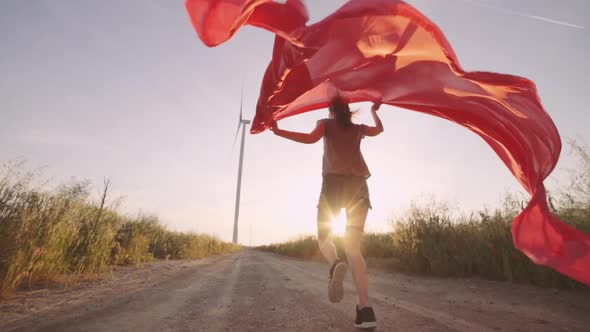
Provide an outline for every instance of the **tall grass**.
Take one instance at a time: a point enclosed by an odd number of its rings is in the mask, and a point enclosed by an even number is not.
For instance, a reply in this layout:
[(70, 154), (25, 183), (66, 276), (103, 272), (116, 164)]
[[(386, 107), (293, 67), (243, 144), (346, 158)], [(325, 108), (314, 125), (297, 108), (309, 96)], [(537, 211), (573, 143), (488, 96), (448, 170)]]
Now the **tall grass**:
[(77, 182), (62, 186), (53, 191), (42, 190), (34, 185), (35, 174), (15, 171), (20, 165), (0, 169), (0, 295), (12, 291), (21, 285), (33, 286), (38, 283), (47, 283), (61, 279), (65, 276), (89, 276), (103, 271), (113, 264), (139, 264), (157, 259), (179, 259), (198, 258), (213, 254), (237, 250), (237, 247), (207, 235), (175, 232), (168, 230), (154, 216), (140, 216), (133, 218), (118, 213), (115, 205), (109, 202), (109, 182), (105, 182), (104, 191), (97, 202), (90, 200), (90, 186), (88, 182)]
[[(514, 247), (512, 239), (511, 226), (514, 217), (523, 210), (523, 201), (516, 196), (508, 194), (498, 209), (484, 209), (465, 215), (452, 210), (445, 205), (433, 202), (420, 205), (414, 203), (406, 214), (392, 220), (392, 232), (385, 234), (366, 234), (363, 241), (363, 251), (366, 257), (390, 258), (396, 270), (412, 273), (420, 273), (445, 277), (460, 277), (479, 276), (491, 279), (525, 282), (548, 287), (572, 288), (581, 286), (578, 283), (548, 268), (535, 264)], [(581, 166), (573, 175), (571, 183), (564, 191), (550, 199), (550, 205), (555, 213), (562, 219), (585, 233), (590, 234), (590, 156), (588, 149), (574, 143), (573, 147), (579, 157)], [(260, 249), (302, 258), (319, 256), (318, 248), (315, 237), (311, 236), (286, 243), (264, 246)], [(341, 238), (334, 241), (341, 252)]]
[(317, 241), (316, 236), (301, 236), (296, 239), (286, 242), (260, 246), (256, 248), (264, 251), (268, 251), (283, 255), (297, 258), (308, 259), (318, 258), (320, 255)]
[[(463, 277), (476, 275), (491, 279), (526, 282), (549, 287), (575, 287), (577, 283), (548, 268), (535, 264), (514, 247), (511, 232), (512, 220), (520, 210), (520, 206), (511, 199), (507, 199), (502, 208), (492, 211), (484, 210), (457, 219), (450, 217), (446, 208), (439, 206), (413, 207), (406, 217), (395, 220), (394, 232), (391, 234), (393, 242), (394, 256), (399, 260), (398, 269), (409, 272), (425, 273), (440, 276), (456, 276)], [(583, 221), (569, 220), (575, 227), (590, 234), (590, 224), (588, 220)]]
[[(309, 235), (300, 236), (295, 239), (281, 243), (276, 243), (257, 247), (256, 249), (275, 253), (296, 258), (307, 259), (321, 259), (321, 254), (318, 245), (316, 236)], [(362, 251), (367, 257), (382, 258), (389, 258), (393, 257), (393, 236), (389, 233), (366, 233), (363, 238)], [(344, 257), (344, 252), (343, 239), (340, 237), (334, 237), (333, 240), (340, 257)]]

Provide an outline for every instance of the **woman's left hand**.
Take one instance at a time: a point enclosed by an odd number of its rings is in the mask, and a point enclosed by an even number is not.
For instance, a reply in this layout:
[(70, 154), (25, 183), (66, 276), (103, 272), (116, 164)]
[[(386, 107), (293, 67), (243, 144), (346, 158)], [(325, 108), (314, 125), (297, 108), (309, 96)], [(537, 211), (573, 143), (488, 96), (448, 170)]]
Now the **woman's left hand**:
[(279, 129), (276, 121), (272, 121), (269, 125), (269, 129), (274, 132), (275, 132)]

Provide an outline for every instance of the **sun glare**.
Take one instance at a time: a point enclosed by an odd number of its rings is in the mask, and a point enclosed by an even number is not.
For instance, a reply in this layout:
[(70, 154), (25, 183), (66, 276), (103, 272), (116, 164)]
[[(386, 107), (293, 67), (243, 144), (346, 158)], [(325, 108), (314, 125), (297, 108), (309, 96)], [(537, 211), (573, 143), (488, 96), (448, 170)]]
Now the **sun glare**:
[(346, 226), (346, 214), (344, 210), (345, 209), (341, 209), (337, 215), (333, 217), (332, 224), (332, 233), (337, 236), (342, 236), (345, 234)]

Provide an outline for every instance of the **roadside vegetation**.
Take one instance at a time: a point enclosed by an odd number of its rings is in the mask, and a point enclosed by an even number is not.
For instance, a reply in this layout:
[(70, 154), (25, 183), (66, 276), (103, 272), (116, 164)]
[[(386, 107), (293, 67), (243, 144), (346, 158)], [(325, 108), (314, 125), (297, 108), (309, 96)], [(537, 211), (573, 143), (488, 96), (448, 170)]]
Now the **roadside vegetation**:
[(107, 271), (114, 265), (137, 265), (163, 259), (191, 259), (238, 250), (238, 247), (208, 235), (169, 231), (155, 216), (141, 215), (132, 218), (117, 211), (118, 202), (109, 196), (109, 181), (105, 182), (103, 191), (98, 200), (91, 200), (91, 187), (87, 181), (74, 182), (49, 191), (35, 185), (38, 176), (32, 172), (21, 173), (22, 165), (14, 164), (0, 169), (0, 297), (20, 287), (31, 287), (53, 283), (66, 284), (74, 283), (81, 278), (92, 278), (95, 274)]
[[(580, 284), (548, 268), (534, 264), (513, 246), (511, 231), (512, 219), (523, 210), (527, 198), (509, 193), (497, 209), (483, 209), (466, 214), (453, 210), (444, 204), (433, 202), (426, 204), (413, 204), (406, 214), (392, 220), (392, 232), (384, 234), (366, 234), (363, 243), (363, 252), (369, 260), (373, 258), (389, 260), (388, 266), (396, 271), (425, 274), (444, 277), (471, 277), (476, 276), (491, 279), (531, 283), (540, 286), (562, 288), (580, 288)], [(590, 234), (590, 154), (588, 148), (572, 143), (572, 147), (580, 161), (578, 169), (572, 173), (571, 183), (561, 192), (551, 193), (550, 204), (553, 211), (562, 219), (585, 233)], [(307, 236), (289, 242), (259, 247), (259, 249), (299, 258), (308, 259), (316, 258), (320, 256), (315, 236)], [(336, 238), (336, 244), (342, 252), (341, 239)]]

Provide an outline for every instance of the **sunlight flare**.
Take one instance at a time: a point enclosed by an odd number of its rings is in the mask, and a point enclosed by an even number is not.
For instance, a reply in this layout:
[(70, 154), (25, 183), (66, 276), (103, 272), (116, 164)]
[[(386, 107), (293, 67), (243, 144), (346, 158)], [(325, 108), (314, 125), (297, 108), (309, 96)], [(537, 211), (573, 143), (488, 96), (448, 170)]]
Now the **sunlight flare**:
[(333, 218), (332, 223), (332, 233), (336, 236), (340, 236), (338, 237), (344, 236), (346, 229), (346, 214), (345, 209), (341, 209)]

